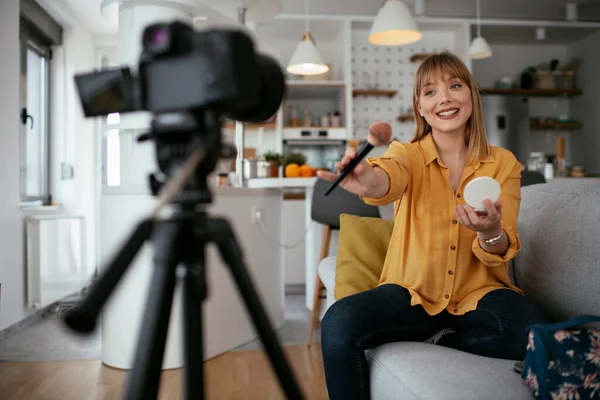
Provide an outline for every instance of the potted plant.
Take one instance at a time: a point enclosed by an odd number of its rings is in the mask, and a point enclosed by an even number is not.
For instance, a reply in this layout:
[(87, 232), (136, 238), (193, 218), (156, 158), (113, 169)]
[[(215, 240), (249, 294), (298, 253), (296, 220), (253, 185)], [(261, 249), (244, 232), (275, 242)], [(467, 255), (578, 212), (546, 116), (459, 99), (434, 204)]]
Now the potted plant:
[(268, 174), (269, 177), (279, 177), (279, 168), (283, 161), (283, 156), (275, 152), (269, 151), (263, 154), (264, 159), (268, 164), (269, 171)]

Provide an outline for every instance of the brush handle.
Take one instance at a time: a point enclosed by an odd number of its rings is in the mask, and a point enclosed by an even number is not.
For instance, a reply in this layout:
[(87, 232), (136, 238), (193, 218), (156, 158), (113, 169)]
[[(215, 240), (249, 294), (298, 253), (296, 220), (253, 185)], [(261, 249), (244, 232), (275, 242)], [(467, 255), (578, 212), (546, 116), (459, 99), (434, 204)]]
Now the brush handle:
[(374, 147), (372, 144), (367, 141), (365, 141), (359, 148), (355, 157), (342, 171), (335, 181), (332, 183), (325, 193), (325, 196), (329, 195), (334, 188), (338, 186), (341, 181), (358, 165)]

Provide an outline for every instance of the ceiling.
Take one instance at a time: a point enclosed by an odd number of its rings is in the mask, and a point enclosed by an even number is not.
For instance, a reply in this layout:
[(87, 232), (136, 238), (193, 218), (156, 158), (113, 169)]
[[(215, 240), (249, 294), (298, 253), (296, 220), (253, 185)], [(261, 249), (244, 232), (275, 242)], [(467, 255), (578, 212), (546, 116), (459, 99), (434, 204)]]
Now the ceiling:
[[(593, 21), (600, 22), (600, 0), (481, 0), (481, 18), (521, 20), (552, 20), (565, 21), (566, 3), (573, 2), (578, 4), (578, 16), (580, 21)], [(305, 1), (300, 0), (176, 0), (183, 3), (198, 4), (199, 10), (206, 9), (207, 13), (217, 11), (230, 17), (232, 21), (236, 21), (236, 10), (242, 4), (248, 7), (248, 20), (265, 18), (269, 19), (280, 12), (286, 14), (303, 14)], [(95, 33), (104, 34), (116, 32), (116, 28), (105, 21), (100, 12), (101, 0), (36, 0), (43, 6), (67, 8), (77, 20), (81, 21)], [(312, 15), (316, 14), (374, 16), (383, 0), (309, 0), (309, 11)], [(474, 18), (476, 10), (475, 0), (424, 0), (424, 17)], [(412, 8), (416, 0), (403, 0)]]

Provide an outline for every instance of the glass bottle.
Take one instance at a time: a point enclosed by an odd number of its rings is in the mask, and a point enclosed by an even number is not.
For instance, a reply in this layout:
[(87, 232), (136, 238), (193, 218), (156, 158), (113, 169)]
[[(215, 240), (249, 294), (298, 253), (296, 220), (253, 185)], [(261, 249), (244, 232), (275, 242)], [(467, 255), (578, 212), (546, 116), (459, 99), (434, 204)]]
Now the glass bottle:
[(290, 127), (298, 127), (299, 125), (298, 108), (298, 104), (293, 103), (289, 105), (290, 109), (290, 113), (289, 124)]

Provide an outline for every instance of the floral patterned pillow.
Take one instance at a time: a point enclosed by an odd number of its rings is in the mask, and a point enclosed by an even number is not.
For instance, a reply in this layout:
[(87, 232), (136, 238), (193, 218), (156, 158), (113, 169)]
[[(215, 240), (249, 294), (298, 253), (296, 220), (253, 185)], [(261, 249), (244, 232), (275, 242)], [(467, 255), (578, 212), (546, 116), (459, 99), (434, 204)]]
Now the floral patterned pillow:
[(600, 399), (600, 330), (582, 328), (568, 330), (590, 322), (600, 321), (600, 317), (592, 316), (580, 316), (565, 322), (545, 325), (533, 325), (529, 327), (527, 350), (521, 373), (522, 377), (536, 398), (557, 400), (564, 399)]

